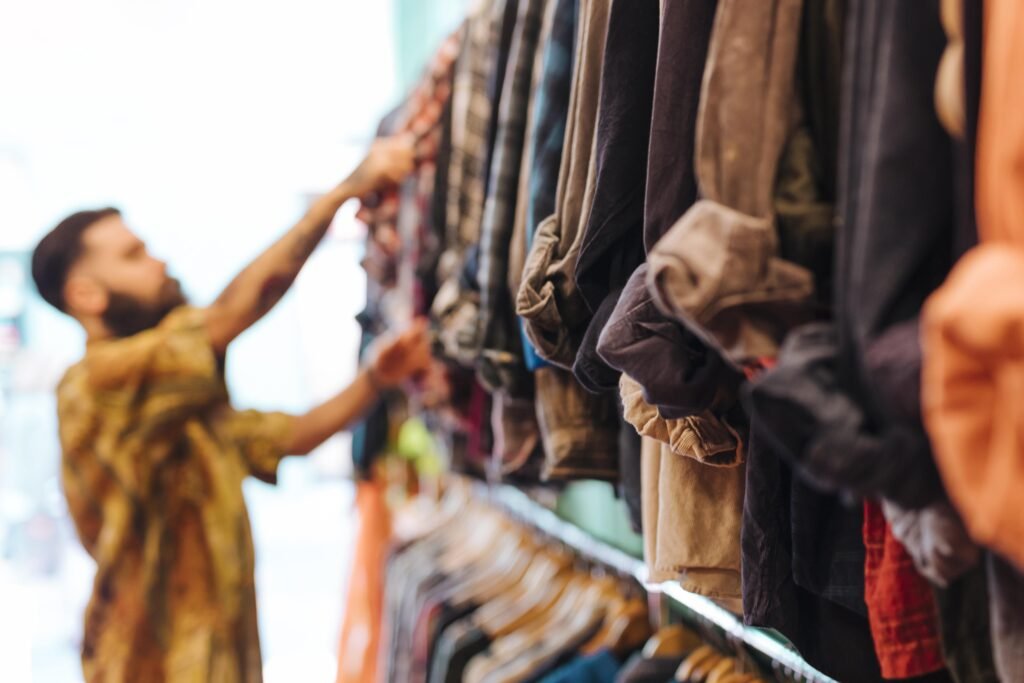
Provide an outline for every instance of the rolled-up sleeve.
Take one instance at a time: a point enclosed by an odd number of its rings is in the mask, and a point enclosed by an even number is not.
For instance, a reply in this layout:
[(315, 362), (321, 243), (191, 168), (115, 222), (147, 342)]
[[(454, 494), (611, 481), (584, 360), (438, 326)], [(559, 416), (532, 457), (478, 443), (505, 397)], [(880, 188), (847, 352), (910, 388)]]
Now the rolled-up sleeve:
[(294, 416), (279, 412), (263, 412), (254, 410), (234, 411), (228, 419), (229, 438), (238, 446), (242, 458), (252, 476), (268, 483), (277, 483), (277, 469), (282, 459), (289, 454), (286, 450), (294, 428)]

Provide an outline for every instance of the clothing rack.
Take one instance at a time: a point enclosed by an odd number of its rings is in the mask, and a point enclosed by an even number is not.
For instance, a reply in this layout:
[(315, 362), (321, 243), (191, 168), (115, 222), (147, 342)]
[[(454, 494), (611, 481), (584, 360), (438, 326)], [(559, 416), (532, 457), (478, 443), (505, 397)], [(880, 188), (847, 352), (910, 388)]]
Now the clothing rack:
[(643, 562), (601, 541), (580, 528), (562, 519), (554, 512), (518, 489), (507, 485), (490, 485), (478, 484), (473, 487), (474, 495), (506, 511), (509, 515), (568, 547), (584, 558), (608, 569), (617, 574), (635, 579), (659, 607), (663, 615), (674, 605), (698, 620), (701, 627), (720, 634), (728, 642), (771, 667), (772, 672), (782, 679), (802, 683), (837, 683), (835, 680), (816, 670), (795, 651), (760, 630), (746, 626), (732, 614), (707, 598), (687, 591), (675, 582), (649, 583), (647, 569)]

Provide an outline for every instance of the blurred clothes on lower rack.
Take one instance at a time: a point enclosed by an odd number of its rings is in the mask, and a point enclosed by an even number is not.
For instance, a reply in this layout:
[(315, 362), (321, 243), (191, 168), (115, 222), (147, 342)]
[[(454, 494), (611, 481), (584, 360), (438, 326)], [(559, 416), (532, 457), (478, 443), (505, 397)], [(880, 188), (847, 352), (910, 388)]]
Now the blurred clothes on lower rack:
[[(647, 683), (724, 681), (749, 682), (761, 680), (750, 665), (707, 646), (696, 632), (676, 623), (653, 629), (645, 591), (635, 580), (514, 518), (508, 512), (471, 496), (463, 482), (454, 482), (416, 538), (397, 549), (388, 562), (386, 585), (386, 625), (381, 652), (382, 680), (397, 683), (507, 683), (531, 681), (546, 683)], [(417, 513), (426, 513), (421, 500)]]

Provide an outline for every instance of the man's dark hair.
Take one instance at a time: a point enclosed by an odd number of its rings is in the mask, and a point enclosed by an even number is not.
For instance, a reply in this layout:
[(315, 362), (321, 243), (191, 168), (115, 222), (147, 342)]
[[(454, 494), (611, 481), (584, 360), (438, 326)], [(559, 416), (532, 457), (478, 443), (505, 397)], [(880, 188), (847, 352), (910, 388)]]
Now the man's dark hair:
[(64, 298), (64, 288), (70, 270), (81, 256), (84, 249), (82, 239), (84, 232), (99, 220), (114, 215), (121, 215), (117, 208), (108, 207), (100, 209), (77, 212), (64, 219), (39, 242), (32, 255), (32, 275), (38, 291), (44, 300), (62, 312), (66, 312), (66, 302)]

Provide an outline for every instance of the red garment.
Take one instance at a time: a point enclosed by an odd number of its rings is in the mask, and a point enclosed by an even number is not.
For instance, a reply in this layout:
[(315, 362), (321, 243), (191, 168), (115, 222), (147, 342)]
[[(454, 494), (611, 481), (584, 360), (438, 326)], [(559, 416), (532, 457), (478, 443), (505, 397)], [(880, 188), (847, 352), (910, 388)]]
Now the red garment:
[(872, 502), (865, 502), (863, 536), (866, 549), (865, 576), (865, 600), (867, 604), (871, 629), (883, 677), (887, 679), (903, 679), (916, 677), (943, 670), (945, 666), (941, 644), (938, 612), (933, 593), (925, 579), (918, 574), (908, 553), (893, 535), (880, 506)]
[(357, 484), (356, 506), (359, 518), (352, 569), (348, 587), (347, 602), (339, 643), (337, 683), (376, 683), (379, 643), (382, 631), (385, 565), (391, 536), (390, 514), (385, 501), (384, 485), (375, 481), (364, 481)]

